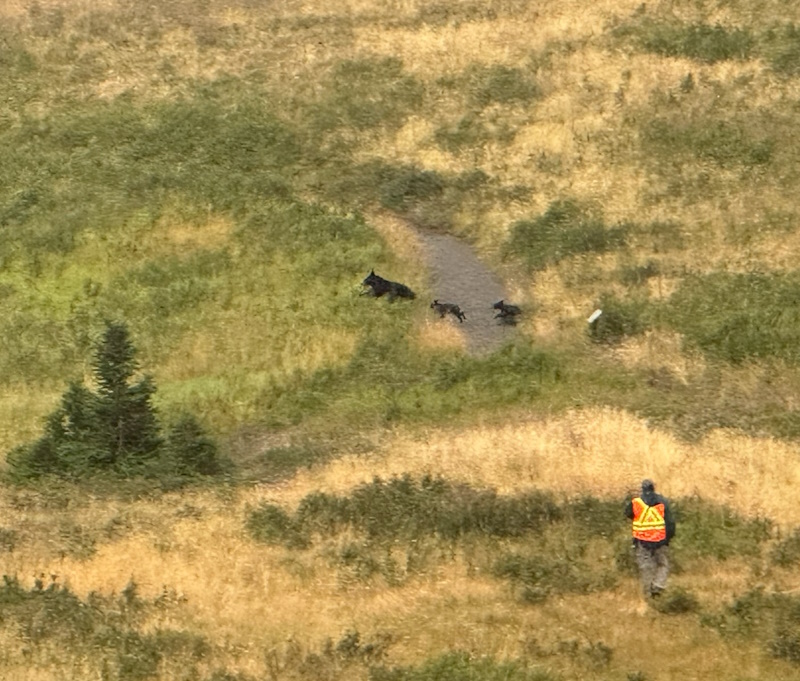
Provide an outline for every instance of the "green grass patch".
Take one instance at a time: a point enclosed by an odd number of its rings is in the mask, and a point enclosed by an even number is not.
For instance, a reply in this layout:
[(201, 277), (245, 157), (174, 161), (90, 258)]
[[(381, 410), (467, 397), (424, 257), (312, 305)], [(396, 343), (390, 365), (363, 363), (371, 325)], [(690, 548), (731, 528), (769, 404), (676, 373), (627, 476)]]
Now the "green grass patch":
[(345, 128), (357, 131), (365, 131), (380, 127), (396, 128), (402, 125), (406, 118), (423, 104), (424, 87), (416, 78), (404, 72), (402, 61), (395, 57), (369, 57), (361, 59), (340, 61), (322, 81), (322, 93), (310, 109), (310, 126), (312, 130), (323, 133)]
[(708, 63), (731, 60), (746, 60), (756, 51), (757, 36), (749, 29), (733, 27), (726, 27), (718, 23), (713, 25), (700, 23), (688, 24), (645, 20), (633, 25), (628, 25), (616, 30), (617, 36), (629, 38), (642, 50), (667, 57), (682, 57)]
[(704, 275), (693, 275), (685, 278), (675, 293), (670, 297), (662, 317), (692, 345), (711, 357), (738, 364), (750, 360), (776, 358), (794, 365), (800, 361), (800, 321), (797, 303), (800, 298), (800, 276), (797, 272), (773, 273), (734, 273), (717, 272)]
[(512, 225), (509, 237), (503, 247), (504, 258), (519, 260), (531, 270), (540, 270), (573, 256), (585, 254), (599, 254), (623, 248), (627, 242), (629, 228), (625, 225), (607, 226), (602, 218), (595, 211), (572, 200), (559, 200), (552, 203), (544, 214), (532, 219), (519, 221)]
[(721, 168), (750, 168), (758, 166), (766, 166), (772, 161), (777, 141), (764, 131), (763, 127), (743, 121), (727, 121), (710, 118), (702, 120), (675, 120), (659, 117), (648, 120), (643, 124), (641, 137), (643, 150), (647, 156), (656, 159), (691, 157), (711, 163)]
[(451, 153), (456, 153), (481, 147), (490, 142), (496, 142), (502, 144), (509, 144), (514, 140), (515, 132), (508, 123), (501, 121), (493, 123), (488, 122), (479, 115), (474, 113), (468, 113), (453, 124), (439, 127), (434, 133), (434, 140), (440, 148)]
[(794, 77), (800, 74), (800, 26), (790, 23), (776, 26), (769, 29), (762, 34), (760, 41), (760, 53), (768, 62), (773, 70), (778, 74), (789, 77)]

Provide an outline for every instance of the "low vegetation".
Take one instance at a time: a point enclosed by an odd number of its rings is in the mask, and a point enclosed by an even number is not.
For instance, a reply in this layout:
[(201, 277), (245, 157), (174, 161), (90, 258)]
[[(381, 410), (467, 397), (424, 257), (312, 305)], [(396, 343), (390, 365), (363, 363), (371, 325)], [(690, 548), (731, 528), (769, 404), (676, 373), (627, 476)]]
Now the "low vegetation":
[[(797, 413), (798, 161), (796, 89), (800, 66), (800, 11), (788, 3), (739, 1), (713, 7), (681, 0), (673, 3), (433, 2), (282, 3), (110, 0), (100, 3), (15, 0), (0, 6), (0, 401), (2, 469), (0, 545), (0, 676), (7, 678), (216, 681), (359, 679), (366, 681), (660, 679), (676, 674), (709, 678), (792, 679), (800, 661), (796, 569), (800, 542), (789, 491), (800, 422)], [(503, 347), (482, 355), (465, 351), (470, 322), (432, 325), (429, 304), (437, 294), (421, 253), (420, 230), (460, 237), (494, 271), (521, 314)], [(621, 501), (643, 476), (655, 475), (674, 499), (679, 528), (671, 587), (649, 612), (677, 634), (665, 640), (637, 623), (638, 591)], [(370, 270), (410, 286), (418, 298), (394, 302), (362, 295), (360, 283)], [(451, 449), (460, 432), (486, 439)]]

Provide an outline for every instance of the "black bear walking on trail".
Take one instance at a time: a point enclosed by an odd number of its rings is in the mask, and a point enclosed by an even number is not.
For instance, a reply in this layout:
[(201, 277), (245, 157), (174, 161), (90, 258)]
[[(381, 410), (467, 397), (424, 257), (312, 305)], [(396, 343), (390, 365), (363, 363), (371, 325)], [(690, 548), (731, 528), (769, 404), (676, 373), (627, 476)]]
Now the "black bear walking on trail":
[(454, 315), (462, 324), (466, 316), (457, 304), (449, 303), (444, 303), (434, 300), (429, 307), (439, 313), (440, 317), (444, 318), (447, 313)]
[(373, 269), (368, 276), (363, 280), (362, 285), (369, 288), (371, 290), (363, 292), (378, 298), (388, 294), (389, 300), (393, 301), (396, 297), (412, 299), (416, 297), (414, 292), (407, 286), (403, 284), (385, 279), (375, 274)]
[(522, 311), (520, 307), (515, 305), (505, 303), (503, 299), (491, 306), (499, 312), (495, 315), (495, 319), (500, 319), (502, 323), (512, 324), (516, 324), (516, 317), (520, 315)]

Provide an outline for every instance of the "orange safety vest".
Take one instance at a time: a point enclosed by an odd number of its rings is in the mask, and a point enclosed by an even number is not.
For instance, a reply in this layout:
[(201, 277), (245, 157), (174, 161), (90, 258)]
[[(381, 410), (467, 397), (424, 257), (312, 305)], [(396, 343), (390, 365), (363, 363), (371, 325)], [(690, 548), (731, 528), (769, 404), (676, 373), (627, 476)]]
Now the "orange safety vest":
[(662, 502), (653, 506), (649, 506), (639, 497), (632, 499), (633, 513), (633, 521), (632, 526), (633, 538), (637, 540), (649, 542), (659, 542), (666, 539), (665, 505)]

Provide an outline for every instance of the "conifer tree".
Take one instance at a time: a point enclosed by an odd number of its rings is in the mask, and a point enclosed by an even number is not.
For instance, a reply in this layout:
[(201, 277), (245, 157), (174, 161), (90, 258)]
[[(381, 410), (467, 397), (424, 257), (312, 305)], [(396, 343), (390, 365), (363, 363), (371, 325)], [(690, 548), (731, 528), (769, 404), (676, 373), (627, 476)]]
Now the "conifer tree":
[(161, 442), (158, 423), (151, 399), (156, 390), (153, 381), (149, 376), (145, 376), (135, 383), (129, 382), (139, 367), (135, 357), (135, 351), (126, 324), (109, 322), (95, 354), (93, 365), (94, 377), (98, 387), (95, 410), (100, 441), (106, 453), (108, 464), (126, 469), (134, 468), (157, 455)]
[(195, 475), (215, 475), (224, 471), (215, 443), (205, 435), (197, 420), (191, 415), (185, 415), (172, 427), (166, 442), (161, 438), (159, 421), (152, 401), (156, 388), (152, 379), (146, 375), (134, 381), (139, 366), (127, 326), (122, 323), (109, 322), (97, 346), (92, 364), (96, 393), (76, 381), (71, 383), (62, 397), (60, 405), (47, 419), (42, 437), (34, 443), (16, 448), (8, 458), (11, 469), (21, 479), (51, 474), (76, 478), (88, 476), (103, 470), (127, 476), (134, 475), (154, 476), (169, 475), (185, 480)]

